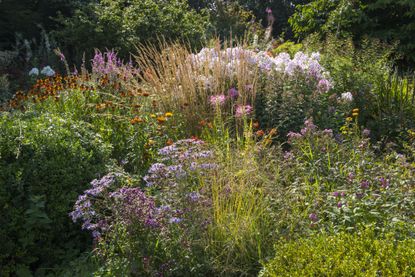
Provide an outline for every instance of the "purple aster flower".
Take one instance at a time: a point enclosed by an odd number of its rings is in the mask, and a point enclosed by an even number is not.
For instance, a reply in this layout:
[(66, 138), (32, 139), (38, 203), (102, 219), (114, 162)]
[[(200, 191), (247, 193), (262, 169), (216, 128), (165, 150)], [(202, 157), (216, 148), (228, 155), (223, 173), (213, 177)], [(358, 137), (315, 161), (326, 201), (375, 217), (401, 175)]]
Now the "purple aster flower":
[(358, 199), (362, 199), (364, 195), (363, 193), (356, 193), (356, 198)]
[(176, 217), (172, 217), (169, 219), (169, 223), (172, 224), (177, 224), (183, 221), (183, 219)]
[(311, 213), (309, 216), (309, 219), (313, 222), (317, 222), (318, 220), (318, 218), (316, 214), (315, 213)]
[(389, 187), (389, 180), (383, 177), (379, 178), (379, 180), (381, 187), (385, 189)]
[(210, 170), (215, 169), (219, 166), (217, 164), (211, 163), (202, 163), (204, 164), (200, 164), (199, 167), (201, 169), (206, 170)]
[(334, 192), (331, 194), (335, 197), (339, 197), (340, 195), (341, 194), (337, 191), (335, 192)]
[(365, 180), (362, 180), (360, 184), (360, 187), (363, 189), (368, 189), (370, 184), (369, 181)]
[(188, 194), (188, 198), (191, 200), (189, 201), (196, 202), (200, 199), (201, 195), (197, 192), (192, 192)]
[(156, 164), (151, 165), (150, 170), (149, 168), (148, 173), (152, 174), (156, 174), (161, 172), (165, 170), (166, 166), (162, 163), (154, 163)]
[(287, 150), (284, 154), (283, 158), (285, 159), (283, 160), (290, 160), (294, 158), (294, 154), (292, 152), (288, 151)]
[(340, 208), (344, 205), (343, 204), (340, 200), (337, 204), (337, 207)]

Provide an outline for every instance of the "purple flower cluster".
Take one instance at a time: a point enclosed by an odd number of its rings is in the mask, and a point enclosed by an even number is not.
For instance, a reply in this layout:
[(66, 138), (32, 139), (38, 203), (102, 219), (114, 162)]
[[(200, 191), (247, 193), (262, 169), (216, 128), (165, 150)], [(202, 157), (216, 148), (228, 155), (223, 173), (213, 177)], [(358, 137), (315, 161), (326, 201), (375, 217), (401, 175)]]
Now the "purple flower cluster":
[(210, 96), (209, 101), (211, 105), (215, 107), (219, 106), (223, 106), (226, 100), (226, 96), (222, 94), (220, 95), (214, 95)]
[[(231, 99), (235, 99), (238, 98), (239, 94), (238, 90), (235, 88), (233, 87), (229, 89), (228, 94)], [(249, 88), (246, 89), (249, 90)]]
[(328, 92), (333, 86), (331, 82), (327, 79), (321, 79), (318, 83), (317, 88), (319, 92), (324, 93)]
[(195, 139), (186, 139), (184, 140), (180, 140), (173, 144), (165, 147), (159, 150), (158, 153), (161, 157), (161, 162), (151, 165), (147, 175), (143, 177), (144, 180), (148, 186), (170, 186), (175, 185), (177, 181), (188, 176), (190, 172), (198, 170), (205, 171), (215, 169), (218, 165), (205, 161), (213, 157), (213, 152), (206, 149), (206, 145), (203, 141)]
[(102, 215), (97, 212), (94, 208), (95, 199), (104, 195), (109, 187), (115, 183), (116, 177), (120, 175), (116, 173), (111, 173), (106, 175), (100, 179), (96, 179), (91, 182), (91, 188), (84, 191), (84, 193), (78, 197), (78, 199), (75, 203), (73, 211), (69, 214), (73, 221), (73, 222), (82, 221), (82, 229), (92, 231), (92, 235), (96, 238), (100, 236), (102, 232), (108, 228), (108, 223)]
[(92, 72), (100, 76), (107, 75), (115, 75), (119, 74), (124, 75), (121, 77), (130, 77), (139, 73), (138, 69), (134, 68), (131, 61), (127, 64), (124, 64), (122, 60), (117, 57), (117, 53), (113, 51), (107, 51), (103, 53), (97, 50), (96, 49), (94, 57), (91, 61), (92, 68)]
[(118, 205), (116, 205), (118, 213), (124, 223), (129, 225), (139, 223), (146, 227), (152, 228), (156, 228), (162, 225), (163, 214), (159, 212), (160, 210), (156, 208), (154, 200), (150, 197), (145, 194), (140, 188), (132, 187), (123, 187), (118, 190), (110, 194), (110, 198), (111, 197), (117, 200)]
[(235, 117), (239, 118), (250, 115), (251, 114), (253, 110), (252, 106), (248, 105), (238, 105), (237, 107), (236, 105), (235, 116)]
[(301, 135), (303, 135), (303, 136), (307, 134), (312, 133), (317, 129), (317, 128), (316, 124), (315, 126), (312, 119), (310, 118), (311, 119), (307, 119), (304, 123), (304, 128), (301, 129)]
[(193, 218), (192, 214), (202, 206), (208, 205), (208, 198), (203, 190), (194, 186), (195, 176), (202, 176), (218, 168), (217, 164), (210, 162), (214, 156), (212, 151), (208, 149), (206, 144), (202, 141), (197, 139), (180, 140), (173, 144), (165, 147), (159, 150), (160, 161), (152, 165), (148, 171), (147, 175), (143, 178), (150, 190), (155, 187), (158, 193), (155, 197), (160, 204), (167, 222), (171, 224), (178, 224), (182, 222), (188, 222), (184, 219)]

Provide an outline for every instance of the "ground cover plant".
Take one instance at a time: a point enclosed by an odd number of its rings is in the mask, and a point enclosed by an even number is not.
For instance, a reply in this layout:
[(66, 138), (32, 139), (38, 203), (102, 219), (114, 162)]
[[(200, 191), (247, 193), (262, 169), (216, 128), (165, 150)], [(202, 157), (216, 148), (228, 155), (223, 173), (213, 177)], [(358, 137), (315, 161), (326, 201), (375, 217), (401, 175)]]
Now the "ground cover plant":
[[(105, 26), (114, 19), (112, 42), (122, 51), (93, 49), (87, 44), (78, 46), (88, 48), (83, 60), (74, 65), (73, 59), (58, 48), (32, 53), (25, 63), (22, 83), (9, 82), (8, 75), (1, 73), (0, 140), (0, 276), (356, 276), (413, 276), (415, 266), (415, 134), (414, 77), (394, 68), (395, 45), (367, 37), (360, 41), (328, 34), (324, 40), (311, 36), (300, 43), (267, 40), (274, 25), (272, 7), (266, 7), (268, 29), (250, 33), (243, 39), (223, 40), (224, 30), (218, 33), (219, 38), (203, 42), (203, 27), (219, 11), (214, 26), (226, 25), (226, 13), (239, 31), (258, 27), (255, 22), (247, 23), (245, 19), (253, 15), (244, 9), (263, 7), (252, 2), (178, 1), (151, 1), (97, 1), (77, 11), (78, 15), (65, 23), (93, 26), (92, 19), (85, 20), (89, 10), (100, 16), (92, 18)], [(201, 46), (149, 35), (154, 22), (139, 18), (151, 19), (174, 31), (173, 37), (186, 33)], [(3, 54), (8, 67), (27, 58), (32, 42), (22, 42), (27, 54)], [(245, 16), (240, 22), (236, 18), (239, 13)], [(88, 31), (103, 34), (100, 28)], [(285, 11), (295, 9), (284, 4)], [(46, 32), (42, 44), (46, 44)]]

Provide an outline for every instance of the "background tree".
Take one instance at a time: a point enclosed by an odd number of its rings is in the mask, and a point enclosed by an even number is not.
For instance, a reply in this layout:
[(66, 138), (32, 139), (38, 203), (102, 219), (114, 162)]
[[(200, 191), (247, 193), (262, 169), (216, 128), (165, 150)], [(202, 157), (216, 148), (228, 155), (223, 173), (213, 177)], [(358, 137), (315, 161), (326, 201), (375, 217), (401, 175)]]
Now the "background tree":
[(302, 39), (313, 33), (319, 34), (322, 38), (331, 33), (339, 37), (353, 36), (357, 41), (364, 36), (381, 39), (388, 42), (400, 41), (398, 50), (402, 57), (403, 62), (407, 64), (415, 62), (415, 43), (412, 36), (415, 32), (415, 1), (411, 0), (321, 0), (314, 0), (307, 4), (297, 5), (296, 10), (294, 14), (289, 21), (296, 37)]

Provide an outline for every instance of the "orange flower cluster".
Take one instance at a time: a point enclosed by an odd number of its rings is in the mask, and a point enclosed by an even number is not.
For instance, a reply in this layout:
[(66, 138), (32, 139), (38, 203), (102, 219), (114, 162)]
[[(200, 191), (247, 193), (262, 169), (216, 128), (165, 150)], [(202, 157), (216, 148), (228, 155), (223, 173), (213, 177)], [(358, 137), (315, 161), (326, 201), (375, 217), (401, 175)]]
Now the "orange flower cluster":
[(27, 93), (23, 93), (23, 91), (18, 91), (15, 95), (11, 101), (10, 99), (9, 106), (12, 108), (16, 108), (21, 107), (24, 102), (30, 100), (34, 102), (40, 102), (45, 100), (50, 97), (54, 97), (57, 101), (59, 98), (59, 92), (63, 90), (75, 89), (83, 91), (93, 90), (94, 88), (92, 86), (88, 86), (83, 83), (88, 80), (88, 76), (85, 77), (71, 76), (62, 77), (61, 75), (56, 75), (56, 76), (43, 79), (38, 79), (32, 87)]

